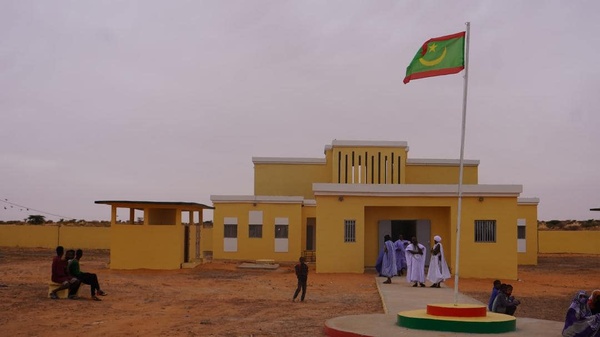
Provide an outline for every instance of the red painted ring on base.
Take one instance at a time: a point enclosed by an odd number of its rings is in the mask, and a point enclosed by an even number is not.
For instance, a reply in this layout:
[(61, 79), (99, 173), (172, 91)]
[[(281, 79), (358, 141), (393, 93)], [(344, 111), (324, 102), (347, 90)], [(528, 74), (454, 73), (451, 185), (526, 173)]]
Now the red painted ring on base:
[(435, 316), (460, 317), (486, 317), (487, 313), (487, 309), (485, 306), (467, 307), (455, 307), (447, 306), (427, 305), (427, 314)]

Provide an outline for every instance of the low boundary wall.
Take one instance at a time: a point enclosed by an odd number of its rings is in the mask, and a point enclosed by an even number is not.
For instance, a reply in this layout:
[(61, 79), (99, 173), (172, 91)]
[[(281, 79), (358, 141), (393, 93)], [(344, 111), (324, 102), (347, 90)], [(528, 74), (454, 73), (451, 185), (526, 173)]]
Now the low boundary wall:
[(538, 253), (564, 253), (587, 254), (600, 254), (600, 231), (538, 231)]
[(59, 245), (63, 246), (67, 249), (110, 249), (110, 227), (63, 226), (53, 225), (0, 225), (0, 246), (11, 247), (25, 247), (54, 248)]
[[(58, 244), (67, 248), (96, 249), (110, 249), (110, 227), (65, 226), (51, 225), (0, 225), (0, 246), (9, 247), (26, 247), (55, 248)], [(551, 253), (600, 254), (600, 231), (538, 231), (538, 253)], [(208, 238), (212, 235), (208, 234), (202, 238), (202, 247), (209, 247), (210, 240)]]

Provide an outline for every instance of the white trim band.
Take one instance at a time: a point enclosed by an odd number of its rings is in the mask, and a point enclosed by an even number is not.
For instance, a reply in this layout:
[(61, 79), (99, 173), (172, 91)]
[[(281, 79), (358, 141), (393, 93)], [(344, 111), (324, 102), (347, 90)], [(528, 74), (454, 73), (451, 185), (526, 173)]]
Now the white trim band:
[[(435, 166), (460, 166), (460, 159), (428, 159), (408, 158), (405, 165), (412, 165)], [(481, 162), (478, 160), (463, 160), (463, 166), (478, 166)]]
[(253, 164), (315, 164), (322, 165), (326, 164), (326, 158), (311, 158), (289, 157), (252, 157)]
[(302, 204), (305, 199), (301, 196), (264, 196), (242, 195), (211, 195), (210, 198), (213, 203), (295, 203)]
[(524, 197), (522, 198), (518, 198), (517, 200), (517, 204), (520, 205), (538, 205), (540, 201), (540, 199), (536, 197)]
[[(458, 193), (458, 185), (414, 184), (341, 184), (313, 183), (313, 191), (315, 195), (327, 195), (364, 196), (398, 196), (402, 197), (409, 196), (450, 196), (455, 197)], [(522, 185), (462, 185), (462, 195), (476, 197), (492, 197), (496, 196), (505, 197), (517, 197), (522, 191)]]

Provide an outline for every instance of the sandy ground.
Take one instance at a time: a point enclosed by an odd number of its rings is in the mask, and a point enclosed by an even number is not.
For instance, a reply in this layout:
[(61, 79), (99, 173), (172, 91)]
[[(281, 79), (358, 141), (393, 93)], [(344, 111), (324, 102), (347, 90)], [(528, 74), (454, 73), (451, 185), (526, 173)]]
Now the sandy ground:
[[(108, 251), (86, 251), (81, 262), (82, 270), (97, 273), (103, 289), (109, 293), (101, 302), (90, 301), (89, 285), (82, 286), (79, 300), (52, 300), (47, 298), (47, 285), (53, 251), (48, 249), (0, 248), (0, 331), (2, 336), (62, 336), (68, 333), (91, 336), (323, 336), (324, 320), (343, 315), (374, 313), (384, 313), (374, 280), (375, 274), (369, 271), (364, 274), (316, 274), (311, 266), (306, 301), (302, 303), (290, 301), (297, 282), (291, 265), (282, 265), (278, 270), (254, 270), (238, 269), (235, 263), (213, 262), (190, 269), (167, 271), (152, 271), (148, 270), (122, 271), (111, 270), (106, 267), (109, 257)], [(600, 261), (599, 256), (573, 255), (542, 255), (538, 266), (519, 268), (520, 281), (511, 281), (515, 288), (514, 294), (523, 301), (516, 316), (547, 319), (561, 321), (572, 295), (579, 289), (591, 290), (600, 287), (599, 279)], [(460, 291), (486, 302), (493, 280), (482, 279), (460, 279)]]

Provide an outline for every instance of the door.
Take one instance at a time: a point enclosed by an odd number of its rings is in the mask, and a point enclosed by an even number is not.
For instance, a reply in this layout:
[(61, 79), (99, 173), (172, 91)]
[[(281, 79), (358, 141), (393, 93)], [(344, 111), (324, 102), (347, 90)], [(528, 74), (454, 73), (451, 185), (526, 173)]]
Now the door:
[(391, 235), (392, 233), (392, 221), (390, 220), (379, 220), (378, 223), (378, 254), (383, 250), (384, 244), (384, 236), (387, 235)]
[(306, 235), (306, 250), (309, 251), (315, 251), (316, 237), (315, 229), (316, 225), (316, 218), (307, 218)]
[(189, 247), (190, 237), (189, 228), (189, 224), (185, 224), (187, 225), (184, 225), (184, 261), (185, 263), (189, 262)]
[(431, 246), (431, 241), (430, 237), (431, 231), (431, 227), (430, 220), (425, 219), (421, 219), (416, 221), (417, 235), (417, 239), (419, 243), (425, 246), (425, 250), (426, 254), (425, 255), (426, 259), (425, 265), (427, 266), (429, 265), (430, 257), (429, 253)]

